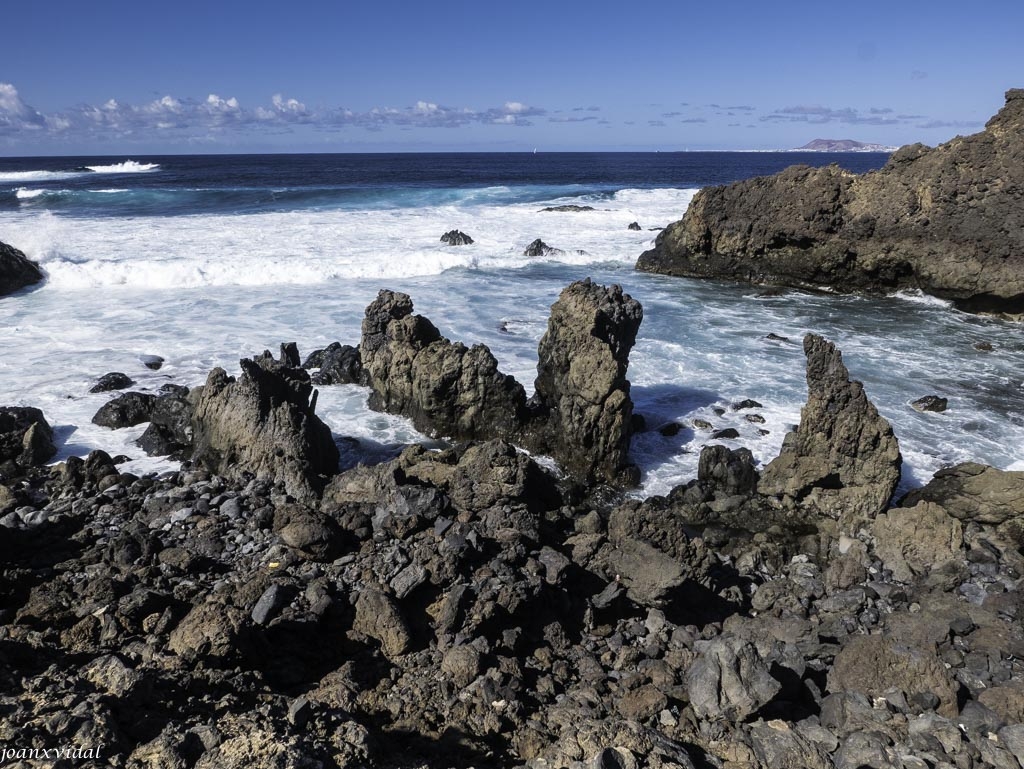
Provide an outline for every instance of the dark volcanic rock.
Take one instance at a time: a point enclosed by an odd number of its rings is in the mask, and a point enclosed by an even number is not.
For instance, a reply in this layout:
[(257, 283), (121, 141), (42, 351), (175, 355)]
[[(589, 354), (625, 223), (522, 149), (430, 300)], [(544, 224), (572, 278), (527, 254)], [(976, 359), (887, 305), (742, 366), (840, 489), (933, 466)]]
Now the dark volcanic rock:
[(468, 235), (458, 230), (452, 230), (445, 233), (441, 236), (440, 240), (445, 243), (452, 246), (457, 246), (473, 244), (474, 240)]
[(948, 399), (934, 395), (928, 395), (920, 398), (912, 402), (911, 405), (915, 410), (923, 412), (942, 412), (946, 411), (948, 404)]
[(502, 374), (487, 346), (449, 342), (426, 317), (412, 314), (412, 300), (404, 294), (383, 290), (366, 311), (360, 348), (365, 375), (373, 391), (369, 400), (370, 408), (409, 416), (420, 431), (459, 440), (507, 439), (558, 459), (569, 471), (585, 482), (602, 481), (625, 485), (636, 484), (637, 472), (627, 458), (633, 428), (632, 407), (626, 373), (628, 357), (642, 318), (642, 307), (617, 286), (606, 288), (586, 280), (567, 286), (553, 306), (547, 330), (539, 345), (538, 375), (534, 397), (527, 403), (523, 387), (510, 376)]
[(156, 397), (152, 404), (149, 415), (150, 425), (135, 443), (150, 456), (163, 456), (167, 455), (182, 456), (187, 453), (192, 443), (193, 434), (192, 425), (193, 404), (189, 398), (189, 390), (183, 387), (169, 387), (168, 391)]
[(136, 383), (132, 379), (125, 374), (120, 372), (111, 372), (100, 377), (96, 384), (88, 391), (91, 393), (98, 393), (124, 389)]
[(966, 521), (976, 521), (989, 524), (1001, 524), (1015, 518), (1024, 517), (1024, 471), (1005, 471), (975, 463), (963, 463), (956, 466), (939, 470), (928, 484), (912, 491), (901, 501), (904, 506), (913, 506), (921, 502), (934, 502), (955, 518)]
[(627, 227), (628, 230), (633, 231), (641, 231), (641, 227), (638, 222), (635, 221), (630, 223)]
[(148, 368), (151, 370), (158, 370), (162, 367), (165, 360), (164, 358), (158, 355), (150, 354), (144, 354), (139, 356), (139, 360)]
[(786, 435), (780, 455), (765, 467), (758, 487), (759, 493), (787, 498), (802, 506), (810, 505), (828, 516), (850, 520), (860, 517), (873, 517), (886, 508), (900, 478), (901, 455), (891, 427), (868, 399), (860, 382), (850, 380), (840, 352), (833, 344), (816, 335), (807, 335), (804, 340), (807, 365), (808, 400), (801, 413), (801, 420), (797, 430)]
[[(317, 364), (320, 370), (312, 375), (312, 382), (317, 385), (340, 384), (366, 384), (359, 349), (351, 346), (333, 343), (322, 351), (318, 351)], [(310, 357), (302, 367), (307, 368), (313, 356)]]
[(0, 296), (6, 295), (43, 280), (44, 275), (36, 263), (28, 259), (23, 252), (5, 243), (0, 242)]
[(561, 205), (543, 208), (540, 212), (583, 212), (592, 211), (596, 210), (592, 206), (572, 204), (567, 204), (565, 205)]
[(564, 250), (551, 247), (538, 238), (536, 239), (524, 250), (523, 255), (529, 257), (540, 257), (552, 255), (559, 255), (564, 254)]
[(822, 169), (794, 166), (778, 174), (700, 190), (681, 220), (671, 225), (657, 239), (655, 248), (642, 254), (636, 266), (641, 270), (692, 277), (720, 278), (815, 288), (826, 286), (844, 292), (886, 293), (902, 289), (917, 289), (954, 301), (962, 310), (1024, 314), (1024, 97), (1024, 90), (1014, 89), (1006, 93), (1006, 104), (981, 133), (956, 138), (931, 150), (918, 143), (896, 151), (882, 170), (856, 176), (833, 165)]
[(771, 676), (768, 665), (753, 644), (740, 638), (723, 636), (707, 644), (698, 658), (686, 674), (686, 684), (690, 701), (696, 714), (703, 718), (724, 718), (740, 720), (754, 713), (778, 694), (782, 687), (778, 680)]
[(242, 373), (236, 380), (220, 368), (212, 370), (196, 401), (192, 421), (194, 440), (193, 461), (215, 472), (230, 476), (246, 472), (283, 482), (289, 494), (303, 501), (316, 496), (322, 488), (323, 477), (336, 473), (339, 455), (329, 429), (316, 417), (310, 400), (313, 390), (305, 370), (284, 366), (265, 354), (254, 359), (241, 359)]
[(100, 407), (91, 420), (95, 424), (113, 429), (117, 429), (135, 425), (150, 421), (152, 408), (156, 400), (155, 396), (147, 393), (129, 392), (115, 397)]
[(957, 697), (955, 685), (942, 662), (931, 649), (899, 643), (892, 639), (879, 636), (858, 636), (851, 639), (837, 656), (828, 677), (828, 688), (830, 692), (857, 691), (870, 696), (877, 696), (890, 689), (900, 689), (909, 696), (919, 693), (935, 694), (939, 702), (937, 710), (941, 715), (954, 718), (957, 714)]
[(486, 346), (477, 344), (471, 348), (446, 340), (427, 318), (412, 314), (413, 304), (408, 294), (382, 290), (375, 301), (368, 306), (362, 325), (361, 357), (368, 382), (373, 390), (368, 405), (376, 410), (402, 414), (410, 418), (418, 429), (429, 434), (461, 440), (515, 435), (522, 421), (526, 398), (522, 386), (511, 377), (498, 371), (497, 362)]
[(633, 485), (640, 476), (628, 458), (633, 408), (626, 376), (629, 355), (643, 317), (642, 306), (616, 285), (609, 288), (587, 280), (576, 282), (564, 289), (552, 307), (547, 330), (539, 345), (538, 375), (532, 402), (545, 416), (543, 428), (529, 427), (526, 443), (555, 456), (575, 475), (588, 481), (602, 480)]
[(43, 464), (56, 453), (53, 438), (52, 430), (40, 410), (32, 407), (0, 407), (0, 467), (12, 462), (16, 467), (26, 468)]

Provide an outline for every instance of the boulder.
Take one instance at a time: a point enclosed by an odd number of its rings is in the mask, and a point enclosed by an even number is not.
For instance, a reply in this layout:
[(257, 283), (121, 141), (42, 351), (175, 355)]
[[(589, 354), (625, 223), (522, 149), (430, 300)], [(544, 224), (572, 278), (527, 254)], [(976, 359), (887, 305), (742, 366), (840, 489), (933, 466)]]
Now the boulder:
[(157, 397), (149, 393), (129, 392), (120, 395), (110, 400), (101, 407), (92, 418), (92, 422), (100, 426), (116, 429), (132, 426), (150, 421), (152, 409)]
[(552, 206), (541, 209), (541, 212), (582, 212), (595, 211), (594, 207), (586, 205), (570, 204), (566, 204), (564, 205)]
[(441, 237), (440, 241), (452, 246), (457, 246), (473, 244), (474, 240), (468, 235), (456, 229), (444, 233)]
[(392, 659), (409, 651), (412, 641), (410, 630), (397, 605), (391, 597), (377, 588), (367, 588), (360, 593), (356, 602), (356, 611), (353, 630), (380, 642), (382, 650), (387, 658)]
[(686, 687), (692, 708), (699, 718), (716, 720), (723, 719), (738, 721), (750, 716), (774, 698), (782, 689), (781, 683), (770, 674), (768, 665), (752, 642), (733, 636), (723, 636), (706, 643), (699, 656), (686, 673)]
[(100, 377), (96, 384), (88, 391), (91, 393), (98, 393), (119, 390), (129, 387), (136, 383), (132, 379), (125, 374), (120, 372), (111, 372)]
[(925, 487), (911, 491), (902, 501), (903, 506), (912, 506), (921, 502), (931, 502), (941, 506), (948, 514), (960, 520), (991, 524), (1001, 524), (1024, 515), (1024, 471), (1006, 471), (971, 462), (939, 470)]
[(854, 691), (870, 697), (880, 696), (890, 689), (900, 689), (908, 698), (920, 694), (931, 694), (938, 698), (937, 713), (952, 719), (957, 716), (957, 688), (945, 666), (932, 649), (921, 646), (902, 644), (891, 638), (871, 634), (871, 636), (852, 636), (836, 657), (832, 669), (828, 672), (827, 687), (830, 692)]
[(931, 412), (940, 413), (946, 411), (948, 404), (948, 399), (935, 395), (928, 395), (914, 400), (910, 405), (916, 410), (922, 412)]
[(784, 438), (780, 455), (765, 467), (758, 486), (760, 494), (776, 496), (801, 507), (811, 506), (829, 517), (851, 520), (861, 517), (873, 517), (886, 508), (900, 478), (901, 456), (892, 428), (868, 399), (860, 382), (851, 380), (838, 349), (820, 336), (808, 334), (803, 341), (807, 361), (808, 401), (802, 410), (799, 427)]
[(8, 295), (27, 286), (35, 284), (43, 280), (44, 274), (36, 263), (28, 259), (23, 252), (5, 243), (0, 242), (0, 296)]
[(911, 508), (894, 508), (876, 518), (873, 525), (876, 554), (893, 573), (893, 579), (904, 582), (911, 582), (918, 578), (927, 577), (932, 571), (953, 570), (965, 562), (962, 550), (964, 542), (961, 523), (933, 503), (923, 502)]
[(638, 222), (635, 221), (630, 223), (627, 227), (628, 230), (633, 231), (641, 231), (641, 227)]
[(1024, 215), (1021, 211), (1019, 191), (1024, 184), (1024, 89), (1007, 91), (1006, 104), (979, 134), (955, 138), (933, 149), (917, 144), (901, 148), (880, 171), (854, 175), (834, 165), (819, 169), (796, 165), (773, 176), (751, 179), (724, 186), (703, 188), (694, 197), (682, 219), (669, 226), (636, 264), (639, 270), (691, 277), (720, 278), (848, 292), (885, 293), (914, 288), (953, 301), (961, 310), (1024, 314)]
[(9, 407), (0, 407), (0, 467), (10, 464), (17, 468), (23, 469), (44, 464), (56, 453), (53, 437), (52, 429), (39, 409), (31, 407)]
[(162, 392), (152, 403), (149, 415), (150, 425), (135, 443), (150, 456), (183, 456), (188, 453), (192, 444), (193, 434), (192, 424), (193, 404), (189, 397), (189, 388), (170, 385), (165, 387)]
[[(333, 343), (319, 353), (316, 366), (320, 369), (311, 376), (312, 382), (317, 385), (342, 384), (365, 384), (365, 379), (359, 349), (351, 346)], [(304, 364), (304, 368), (311, 367)]]
[(339, 455), (329, 429), (314, 413), (315, 398), (307, 372), (282, 365), (266, 354), (254, 359), (241, 359), (242, 374), (236, 379), (218, 367), (211, 371), (196, 400), (192, 417), (193, 461), (218, 474), (233, 476), (246, 472), (284, 483), (287, 492), (302, 502), (317, 498), (325, 477), (336, 473)]
[(749, 497), (756, 492), (758, 477), (753, 456), (747, 448), (732, 450), (720, 444), (715, 444), (703, 447), (699, 457), (698, 468), (698, 481), (717, 491)]
[(628, 597), (640, 605), (657, 608), (663, 606), (670, 600), (674, 591), (686, 581), (689, 571), (684, 564), (645, 542), (627, 537), (614, 544), (606, 544), (595, 557), (592, 567), (604, 572), (606, 576), (626, 587)]

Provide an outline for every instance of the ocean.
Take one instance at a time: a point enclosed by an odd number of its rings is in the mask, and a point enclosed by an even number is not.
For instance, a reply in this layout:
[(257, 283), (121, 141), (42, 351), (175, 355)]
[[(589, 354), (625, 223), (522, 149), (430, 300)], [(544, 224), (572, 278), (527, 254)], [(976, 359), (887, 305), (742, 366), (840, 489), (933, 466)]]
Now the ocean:
[[(943, 301), (915, 294), (864, 298), (654, 276), (633, 271), (637, 256), (652, 245), (658, 229), (681, 217), (698, 188), (775, 172), (794, 163), (837, 163), (857, 173), (882, 166), (887, 156), (870, 153), (538, 153), (199, 156), (0, 159), (0, 240), (21, 249), (48, 272), (43, 288), (0, 299), (0, 404), (38, 406), (55, 428), (60, 460), (98, 448), (133, 458), (123, 467), (138, 473), (172, 469), (175, 463), (145, 456), (133, 443), (145, 426), (110, 431), (89, 421), (110, 395), (87, 392), (101, 374), (121, 370), (136, 380), (138, 390), (155, 391), (165, 383), (200, 385), (215, 365), (237, 374), (239, 359), (294, 340), (303, 355), (334, 341), (357, 345), (363, 311), (381, 288), (405, 291), (448, 338), (488, 345), (503, 368), (532, 390), (538, 343), (551, 305), (566, 284), (582, 277), (621, 285), (644, 305), (645, 317), (630, 363), (633, 399), (651, 429), (634, 437), (632, 452), (643, 473), (639, 495), (663, 493), (693, 478), (708, 433), (687, 427), (695, 419), (739, 430), (740, 438), (723, 444), (749, 447), (761, 463), (774, 457), (806, 398), (801, 336), (814, 331), (838, 343), (849, 369), (894, 428), (905, 458), (903, 489), (923, 484), (940, 467), (967, 460), (1024, 470), (1024, 348), (1018, 324), (956, 312)], [(423, 440), (403, 418), (368, 411), (365, 390), (355, 386), (321, 387), (317, 412), (337, 435), (347, 462), (380, 460), (404, 443)], [(908, 404), (930, 393), (950, 399), (946, 413), (918, 413)], [(522, 255), (536, 237), (565, 253), (542, 259)], [(455, 227), (476, 240), (470, 246), (446, 246), (439, 237)], [(750, 422), (731, 404), (756, 399), (763, 422)], [(591, 212), (542, 212), (541, 208), (566, 204), (593, 207)], [(143, 367), (143, 354), (166, 359), (159, 372)], [(656, 429), (675, 421), (685, 426), (672, 436)]]

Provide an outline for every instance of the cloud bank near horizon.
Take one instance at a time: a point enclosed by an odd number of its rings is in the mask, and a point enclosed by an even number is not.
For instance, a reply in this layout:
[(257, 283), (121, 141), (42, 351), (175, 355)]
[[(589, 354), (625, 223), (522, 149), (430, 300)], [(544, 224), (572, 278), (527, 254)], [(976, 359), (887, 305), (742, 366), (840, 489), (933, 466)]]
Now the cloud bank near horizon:
[[(588, 125), (612, 125), (607, 108), (595, 105), (550, 110), (517, 101), (506, 101), (500, 106), (482, 109), (446, 106), (423, 99), (408, 107), (376, 107), (366, 110), (308, 105), (299, 99), (275, 93), (267, 104), (252, 107), (243, 105), (237, 98), (210, 93), (205, 99), (179, 98), (169, 94), (142, 104), (123, 103), (113, 98), (100, 105), (82, 104), (48, 115), (25, 101), (14, 84), (0, 82), (0, 142), (10, 147), (62, 144), (103, 145), (113, 142), (217, 145), (233, 140), (310, 131), (329, 133), (355, 128), (374, 134), (387, 130), (456, 129), (472, 125), (528, 128), (537, 124)], [(682, 101), (685, 111), (664, 111), (660, 105), (649, 105), (657, 111), (647, 119), (614, 121), (626, 126), (642, 125), (657, 131), (644, 138), (661, 142), (662, 131), (678, 126), (741, 127), (735, 118), (756, 119), (762, 125), (838, 125), (928, 129), (981, 127), (981, 122), (941, 120), (918, 114), (905, 114), (888, 107), (838, 108), (816, 105), (786, 106), (763, 111), (753, 106), (692, 105)]]
[(112, 98), (101, 105), (84, 104), (53, 114), (44, 114), (25, 102), (13, 84), (0, 82), (0, 137), (34, 139), (72, 137), (77, 140), (178, 139), (205, 134), (214, 137), (233, 132), (259, 131), (278, 132), (303, 125), (326, 131), (355, 127), (377, 132), (388, 126), (428, 128), (456, 128), (476, 123), (509, 126), (531, 126), (533, 118), (546, 116), (546, 110), (515, 101), (482, 110), (449, 107), (422, 100), (406, 108), (378, 107), (365, 111), (337, 108), (310, 107), (297, 99), (275, 94), (267, 106), (244, 107), (236, 97), (225, 98), (212, 93), (202, 100), (166, 96), (141, 105), (123, 104)]

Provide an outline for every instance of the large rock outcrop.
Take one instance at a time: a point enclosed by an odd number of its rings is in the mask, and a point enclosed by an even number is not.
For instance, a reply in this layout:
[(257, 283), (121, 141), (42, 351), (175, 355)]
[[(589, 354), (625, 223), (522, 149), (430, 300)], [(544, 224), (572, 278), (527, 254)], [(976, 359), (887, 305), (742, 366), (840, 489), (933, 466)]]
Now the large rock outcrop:
[(1006, 93), (1006, 104), (981, 133), (957, 138), (931, 149), (919, 144), (902, 147), (881, 170), (857, 176), (834, 166), (816, 169), (798, 165), (775, 175), (700, 190), (683, 217), (660, 234), (653, 249), (644, 253), (636, 264), (639, 270), (690, 277), (719, 278), (851, 292), (884, 293), (915, 288), (955, 302), (962, 310), (1024, 314), (1024, 88)]
[(361, 360), (372, 390), (369, 403), (372, 409), (408, 416), (419, 431), (461, 440), (489, 437), (507, 438), (514, 435), (523, 421), (526, 397), (522, 386), (511, 377), (498, 372), (497, 362), (486, 346), (477, 344), (471, 348), (444, 338), (433, 324), (422, 315), (413, 315), (413, 300), (404, 293), (382, 290), (366, 311), (362, 325)]
[(799, 427), (785, 437), (780, 455), (766, 466), (758, 484), (758, 491), (804, 507), (812, 506), (825, 515), (839, 519), (871, 518), (885, 509), (899, 481), (902, 460), (892, 428), (868, 399), (860, 382), (851, 380), (840, 351), (831, 342), (811, 333), (803, 339), (807, 361), (808, 401), (802, 410)]
[(427, 318), (414, 314), (410, 296), (384, 289), (365, 311), (360, 351), (364, 373), (372, 390), (368, 405), (374, 409), (408, 416), (420, 431), (457, 440), (507, 439), (539, 453), (551, 454), (581, 481), (634, 485), (640, 474), (629, 462), (628, 451), (632, 430), (632, 405), (626, 373), (629, 354), (642, 319), (642, 307), (618, 286), (604, 287), (585, 280), (568, 285), (553, 306), (547, 331), (540, 343), (535, 396), (527, 402), (524, 388), (513, 377), (501, 373), (492, 354), (484, 344), (471, 347), (447, 340)]
[(6, 295), (43, 280), (44, 275), (36, 263), (28, 259), (23, 252), (5, 243), (0, 242), (0, 296)]
[(324, 478), (337, 472), (339, 454), (329, 429), (314, 413), (315, 397), (311, 403), (313, 391), (307, 372), (275, 361), (266, 353), (261, 357), (240, 360), (242, 372), (238, 378), (231, 377), (221, 368), (213, 369), (196, 400), (192, 420), (194, 462), (222, 475), (232, 476), (245, 472), (283, 482), (288, 493), (300, 500), (314, 499), (323, 487)]
[(552, 307), (547, 329), (538, 346), (538, 372), (532, 404), (543, 410), (542, 418), (534, 423), (539, 429), (530, 429), (527, 444), (559, 458), (569, 471), (582, 478), (620, 479), (621, 485), (634, 485), (640, 476), (628, 459), (633, 410), (629, 383), (626, 377), (629, 355), (643, 317), (642, 306), (618, 286), (605, 287), (587, 280), (568, 285)]

